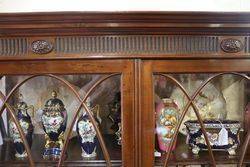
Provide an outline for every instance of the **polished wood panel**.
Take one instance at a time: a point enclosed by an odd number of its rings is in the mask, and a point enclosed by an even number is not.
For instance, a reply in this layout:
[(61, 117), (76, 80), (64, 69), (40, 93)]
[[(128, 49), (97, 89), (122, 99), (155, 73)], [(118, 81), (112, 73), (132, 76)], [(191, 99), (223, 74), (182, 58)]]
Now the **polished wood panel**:
[(23, 61), (0, 61), (0, 74), (3, 75), (10, 75), (17, 74), (15, 75), (42, 74), (50, 73), (57, 74), (69, 74), (96, 73), (100, 74), (107, 73), (113, 73), (122, 72), (122, 70), (126, 70), (130, 68), (130, 64), (125, 62), (131, 62), (128, 60), (81, 60), (55, 60), (45, 61), (29, 60)]
[(213, 73), (218, 72), (246, 72), (250, 70), (250, 60), (248, 59), (239, 59), (235, 60), (229, 59), (216, 59), (218, 60), (212, 59), (208, 59), (204, 60), (157, 60), (152, 62), (153, 66), (153, 72), (177, 73), (189, 73), (194, 72), (192, 73), (205, 72)]
[(141, 161), (140, 157), (141, 153), (141, 133), (140, 135), (141, 129), (140, 130), (141, 122), (140, 116), (141, 106), (141, 91), (140, 87), (141, 83), (141, 60), (137, 59), (136, 58), (134, 65), (135, 72), (134, 73), (135, 77), (134, 84), (135, 85), (134, 89), (135, 97), (134, 101), (135, 121), (135, 141), (136, 145), (135, 150), (135, 155), (138, 157), (136, 162), (135, 166), (141, 166)]
[(135, 128), (135, 124), (137, 124), (136, 120), (135, 119), (135, 95), (134, 91), (135, 87), (134, 83), (135, 81), (135, 75), (134, 70), (135, 72), (133, 61), (129, 62), (127, 67), (123, 72), (121, 79), (121, 95), (122, 121), (122, 148), (123, 146), (122, 152), (122, 156), (123, 166), (136, 166), (137, 161), (138, 161), (137, 157), (135, 157), (136, 153), (137, 143), (135, 143), (136, 139), (135, 138), (135, 133), (137, 132)]
[(140, 81), (141, 85), (141, 89), (140, 94), (141, 92), (141, 98), (140, 105), (141, 105), (139, 113), (140, 117), (140, 134), (140, 145), (141, 150), (140, 155), (140, 166), (147, 167), (153, 166), (154, 164), (154, 152), (155, 144), (154, 146), (155, 132), (155, 119), (154, 106), (154, 102), (153, 81), (152, 64), (151, 60), (146, 62), (141, 63), (141, 77)]

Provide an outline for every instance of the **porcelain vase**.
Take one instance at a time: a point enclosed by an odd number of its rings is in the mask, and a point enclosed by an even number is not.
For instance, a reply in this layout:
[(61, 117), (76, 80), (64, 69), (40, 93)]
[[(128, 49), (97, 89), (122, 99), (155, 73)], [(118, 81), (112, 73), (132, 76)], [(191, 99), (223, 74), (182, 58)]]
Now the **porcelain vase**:
[[(176, 126), (178, 122), (179, 109), (177, 105), (174, 101), (175, 100), (168, 98), (162, 99), (162, 102), (157, 105), (156, 110), (156, 130), (159, 147), (161, 151), (165, 151), (164, 152), (169, 150), (170, 143), (174, 133), (176, 129)], [(173, 151), (175, 148), (176, 143), (174, 143), (174, 145), (172, 148)]]
[[(30, 115), (28, 113), (28, 109), (32, 108), (33, 110), (33, 106), (28, 106), (26, 102), (23, 101), (23, 98), (21, 94), (20, 94), (19, 98), (19, 102), (17, 104), (15, 108), (17, 114), (16, 115), (19, 123), (24, 133), (29, 146), (31, 149), (32, 144), (33, 132), (33, 127)], [(28, 156), (24, 146), (23, 141), (22, 141), (18, 130), (16, 125), (12, 119), (11, 119), (9, 123), (10, 127), (9, 126), (10, 131), (10, 135), (14, 141), (15, 155), (16, 158), (25, 158)]]
[(53, 91), (52, 94), (52, 98), (48, 100), (45, 104), (45, 108), (43, 110), (42, 117), (42, 121), (43, 129), (45, 133), (45, 146), (43, 156), (44, 159), (53, 159), (58, 160), (60, 157), (62, 149), (64, 142), (64, 134), (66, 129), (67, 119), (67, 113), (63, 101), (58, 98), (57, 97), (57, 92)]
[(77, 123), (77, 128), (78, 138), (82, 151), (82, 157), (85, 158), (91, 158), (96, 156), (97, 155), (96, 153), (97, 139), (96, 132), (94, 128), (94, 126), (90, 120), (86, 112), (84, 112), (78, 120)]

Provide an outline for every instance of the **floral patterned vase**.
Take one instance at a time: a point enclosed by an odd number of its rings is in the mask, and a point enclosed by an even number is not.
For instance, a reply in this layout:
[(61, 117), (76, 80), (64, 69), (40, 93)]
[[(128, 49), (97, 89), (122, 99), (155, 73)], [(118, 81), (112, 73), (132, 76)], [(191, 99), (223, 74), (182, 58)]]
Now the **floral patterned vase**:
[[(32, 108), (33, 110), (33, 106), (29, 106), (23, 101), (23, 97), (21, 93), (19, 96), (19, 101), (16, 106), (15, 109), (17, 112), (17, 118), (19, 123), (22, 128), (23, 132), (24, 132), (25, 136), (30, 148), (32, 144), (33, 130), (34, 129), (32, 123), (31, 118), (27, 111), (28, 111), (29, 108)], [(27, 157), (27, 153), (25, 149), (24, 145), (22, 141), (16, 125), (12, 119), (11, 119), (9, 123), (10, 127), (10, 135), (14, 141), (15, 155), (16, 158), (23, 158)]]
[(82, 157), (85, 158), (91, 158), (96, 156), (97, 155), (96, 153), (97, 139), (96, 132), (93, 125), (90, 120), (89, 117), (85, 111), (78, 120), (77, 125), (77, 129), (78, 137), (82, 151)]
[(43, 110), (42, 119), (41, 117), (42, 121), (43, 128), (45, 132), (45, 149), (43, 155), (44, 159), (54, 159), (56, 160), (60, 158), (61, 153), (64, 141), (64, 133), (66, 129), (67, 119), (67, 113), (63, 103), (60, 99), (57, 98), (57, 94), (54, 90), (52, 93), (52, 98), (47, 101)]
[[(168, 151), (169, 149), (170, 143), (172, 138), (175, 131), (176, 126), (178, 122), (178, 119), (179, 109), (177, 105), (174, 101), (174, 100), (169, 98), (165, 98), (161, 100), (164, 102), (158, 104), (156, 108), (156, 130), (158, 141), (159, 147), (161, 151)], [(172, 150), (175, 149), (175, 144), (172, 148)]]

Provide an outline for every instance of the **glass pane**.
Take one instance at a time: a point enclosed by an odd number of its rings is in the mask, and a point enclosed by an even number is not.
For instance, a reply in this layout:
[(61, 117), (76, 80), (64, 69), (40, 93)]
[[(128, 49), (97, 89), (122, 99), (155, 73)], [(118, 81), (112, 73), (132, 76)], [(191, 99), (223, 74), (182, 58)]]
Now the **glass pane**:
[[(33, 158), (36, 163), (40, 162), (57, 163), (68, 133), (70, 125), (76, 112), (80, 105), (80, 101), (74, 93), (67, 86), (57, 79), (46, 76), (39, 76), (27, 81), (20, 87), (14, 93), (8, 101), (8, 103), (15, 111), (15, 113), (26, 135), (31, 148)], [(85, 103), (95, 120), (103, 138), (112, 162), (121, 164), (121, 109), (120, 76), (116, 75), (109, 78), (97, 85), (89, 95)], [(74, 122), (73, 130), (69, 137), (69, 143), (66, 152), (66, 156), (64, 160), (65, 164), (70, 161), (74, 161), (82, 165), (101, 164), (105, 164), (104, 156), (94, 127), (90, 120), (90, 117), (85, 109), (81, 107), (75, 123)], [(6, 141), (1, 147), (2, 152), (10, 151), (10, 154), (1, 154), (1, 160), (6, 161), (15, 160), (19, 162), (27, 162), (27, 155), (24, 149), (15, 125), (9, 114), (7, 114), (8, 126), (4, 137)], [(108, 75), (83, 75), (60, 75), (59, 77), (67, 81), (76, 91), (82, 100), (88, 91), (102, 78)], [(14, 86), (30, 76), (6, 76), (2, 78), (3, 87), (2, 92), (6, 95), (11, 91)]]
[[(243, 140), (244, 133), (243, 132), (246, 122), (244, 124), (244, 115), (246, 110), (249, 110), (249, 81), (238, 75), (228, 74), (219, 75), (204, 85), (209, 78), (215, 76), (216, 74), (195, 73), (197, 74), (168, 74), (164, 75), (158, 74), (154, 76), (156, 125), (155, 144), (155, 165), (162, 165), (165, 161), (167, 153), (170, 151), (170, 144), (181, 118), (181, 116), (186, 110), (186, 114), (177, 133), (177, 141), (173, 142), (173, 146), (170, 155), (170, 160), (168, 164), (177, 165), (200, 164), (208, 164), (210, 161), (209, 154), (207, 150), (207, 145), (196, 115), (194, 111), (198, 111), (204, 124), (207, 136), (213, 151), (217, 163), (225, 163), (225, 161), (236, 163), (240, 160), (237, 159), (239, 154), (238, 149)], [(186, 95), (174, 80), (176, 80), (184, 89)], [(194, 107), (190, 102), (189, 98), (193, 99)], [(190, 103), (189, 107), (186, 106)]]

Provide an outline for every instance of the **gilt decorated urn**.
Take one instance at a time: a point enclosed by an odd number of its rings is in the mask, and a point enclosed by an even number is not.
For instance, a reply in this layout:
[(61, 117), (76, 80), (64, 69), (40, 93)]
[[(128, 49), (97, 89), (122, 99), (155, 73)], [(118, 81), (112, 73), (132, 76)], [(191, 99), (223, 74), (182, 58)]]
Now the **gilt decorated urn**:
[(46, 101), (43, 111), (41, 120), (42, 120), (43, 129), (45, 133), (45, 146), (43, 156), (44, 159), (54, 159), (56, 160), (60, 158), (61, 153), (64, 142), (64, 134), (66, 129), (67, 119), (67, 113), (63, 101), (58, 98), (57, 97), (57, 92), (53, 90), (52, 94), (52, 98)]
[[(33, 132), (34, 128), (32, 124), (31, 118), (28, 112), (28, 109), (34, 109), (33, 106), (28, 106), (26, 102), (23, 101), (23, 97), (21, 93), (19, 96), (19, 100), (15, 107), (14, 108), (16, 112), (16, 116), (19, 123), (23, 131), (29, 146), (31, 149), (32, 144)], [(9, 126), (10, 124), (9, 130), (10, 128), (10, 135), (14, 142), (15, 153), (15, 157), (18, 158), (25, 158), (28, 156), (24, 146), (24, 144), (20, 136), (18, 129), (16, 125), (12, 119), (10, 119)], [(33, 116), (34, 114), (34, 110), (32, 110), (33, 112)]]

